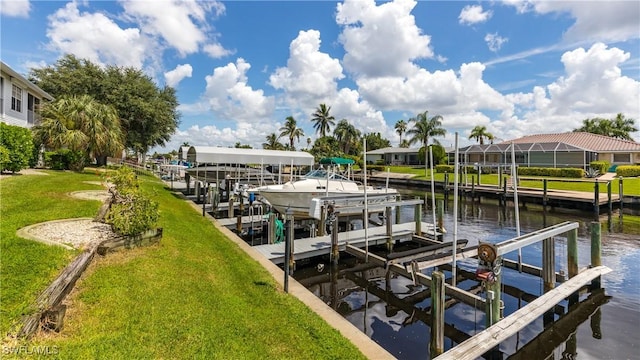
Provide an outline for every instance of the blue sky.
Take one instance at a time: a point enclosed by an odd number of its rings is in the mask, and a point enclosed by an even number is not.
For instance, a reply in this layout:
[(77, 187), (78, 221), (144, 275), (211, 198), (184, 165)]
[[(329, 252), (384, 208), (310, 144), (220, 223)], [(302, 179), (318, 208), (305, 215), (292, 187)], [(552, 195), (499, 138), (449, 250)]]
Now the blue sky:
[[(306, 147), (306, 137), (317, 138), (309, 118), (320, 103), (326, 103), (337, 120), (345, 118), (364, 133), (379, 132), (397, 146), (399, 139), (393, 125), (428, 109), (430, 115), (443, 115), (447, 136), (439, 139), (444, 146), (452, 146), (457, 131), (461, 146), (472, 142), (467, 138), (474, 125), (485, 125), (500, 141), (531, 134), (569, 131), (581, 125), (583, 119), (596, 117), (611, 118), (620, 112), (640, 125), (640, 1), (422, 1), (398, 0), (381, 3), (367, 0), (325, 1), (47, 1), (1, 0), (1, 60), (25, 75), (29, 68), (50, 65), (67, 52), (103, 65), (131, 66), (142, 69), (159, 84), (176, 87), (182, 124), (163, 151), (177, 149), (184, 141), (194, 145), (231, 146), (237, 142), (259, 148), (269, 133), (278, 133), (286, 117), (293, 115), (306, 134), (297, 147)], [(640, 141), (640, 132), (631, 135)]]

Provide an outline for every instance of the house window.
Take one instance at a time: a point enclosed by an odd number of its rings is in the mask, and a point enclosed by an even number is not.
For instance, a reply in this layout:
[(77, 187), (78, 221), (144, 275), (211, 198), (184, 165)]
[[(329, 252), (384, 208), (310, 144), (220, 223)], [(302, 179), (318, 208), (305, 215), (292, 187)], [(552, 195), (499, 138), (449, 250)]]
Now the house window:
[(22, 89), (15, 85), (13, 85), (12, 88), (12, 92), (11, 109), (17, 112), (22, 112)]
[(614, 153), (613, 156), (614, 163), (631, 163), (631, 154), (629, 153)]

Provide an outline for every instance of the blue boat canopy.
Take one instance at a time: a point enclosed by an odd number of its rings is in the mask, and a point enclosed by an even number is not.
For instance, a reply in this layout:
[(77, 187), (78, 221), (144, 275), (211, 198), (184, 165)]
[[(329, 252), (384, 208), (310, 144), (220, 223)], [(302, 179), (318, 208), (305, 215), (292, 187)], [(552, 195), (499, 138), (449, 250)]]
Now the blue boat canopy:
[(320, 160), (320, 164), (326, 164), (345, 165), (351, 165), (355, 163), (356, 162), (352, 159), (336, 157), (331, 157), (329, 158), (323, 158)]

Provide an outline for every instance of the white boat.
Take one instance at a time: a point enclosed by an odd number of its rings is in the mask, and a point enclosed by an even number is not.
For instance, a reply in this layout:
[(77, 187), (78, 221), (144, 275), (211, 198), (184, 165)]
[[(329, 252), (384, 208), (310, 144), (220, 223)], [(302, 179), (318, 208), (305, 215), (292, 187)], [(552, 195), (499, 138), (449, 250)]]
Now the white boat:
[[(314, 198), (341, 197), (348, 195), (356, 195), (365, 196), (365, 187), (354, 181), (335, 172), (328, 171), (321, 168), (312, 171), (299, 180), (295, 181), (290, 181), (283, 184), (258, 187), (250, 190), (250, 192), (256, 192), (274, 208), (282, 214), (286, 214), (288, 208), (290, 209), (296, 219), (303, 219), (310, 218), (310, 209)], [(366, 193), (374, 198), (380, 198), (380, 195), (386, 194), (390, 196), (398, 195), (397, 189), (388, 188), (376, 188), (371, 186), (367, 186)], [(347, 215), (343, 213), (340, 215)]]

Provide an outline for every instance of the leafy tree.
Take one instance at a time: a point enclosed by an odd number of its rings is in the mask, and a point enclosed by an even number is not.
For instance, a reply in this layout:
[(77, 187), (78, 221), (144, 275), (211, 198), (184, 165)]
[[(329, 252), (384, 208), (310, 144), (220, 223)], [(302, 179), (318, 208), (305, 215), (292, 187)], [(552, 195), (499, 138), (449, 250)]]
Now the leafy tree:
[(90, 95), (63, 97), (53, 102), (43, 105), (41, 113), (42, 119), (41, 123), (33, 128), (34, 134), (39, 143), (44, 144), (47, 148), (56, 150), (67, 148), (74, 152), (86, 152), (86, 156), (81, 157), (73, 166), (73, 170), (83, 170), (85, 157), (96, 158), (98, 165), (105, 165), (107, 156), (112, 156), (123, 149), (123, 137), (118, 116), (114, 108), (95, 101)]
[[(407, 131), (407, 134), (412, 136), (408, 143), (412, 144), (419, 142), (426, 148), (429, 144), (429, 139), (438, 136), (443, 136), (446, 134), (446, 130), (442, 126), (443, 116), (437, 115), (431, 118), (428, 118), (428, 111), (424, 111), (423, 113), (419, 113), (415, 118), (410, 119), (410, 122), (414, 123), (414, 125), (411, 129)], [(426, 151), (425, 154), (425, 177), (427, 174), (427, 167), (428, 161), (426, 157)], [(433, 143), (440, 144), (435, 138)]]
[(179, 115), (176, 109), (178, 105), (175, 91), (172, 87), (159, 88), (155, 85), (150, 77), (143, 74), (141, 70), (128, 67), (121, 67), (109, 66), (102, 68), (86, 59), (79, 59), (72, 55), (65, 55), (53, 65), (37, 69), (31, 69), (29, 77), (32, 82), (55, 97), (89, 95), (101, 103), (113, 106), (116, 110), (123, 129), (125, 147), (143, 155), (152, 147), (165, 145), (177, 128), (179, 121)]
[(403, 139), (401, 143), (399, 145), (400, 148), (409, 148), (410, 145), (408, 140), (407, 139)]
[(577, 132), (585, 132), (633, 141), (629, 133), (637, 131), (639, 130), (635, 127), (635, 119), (627, 119), (622, 113), (618, 113), (614, 119), (608, 120), (610, 119), (597, 118), (587, 119), (583, 120), (583, 126), (572, 131)]
[(468, 138), (471, 139), (475, 139), (480, 143), (478, 144), (483, 145), (485, 139), (490, 140), (493, 144), (494, 135), (488, 132), (486, 126), (476, 125), (472, 130)]
[(322, 158), (327, 157), (337, 157), (342, 155), (338, 141), (338, 140), (331, 136), (325, 136), (317, 139), (309, 152), (315, 157), (316, 161), (318, 161)]
[[(429, 164), (430, 161), (426, 162), (431, 166), (432, 165), (447, 164), (447, 156), (445, 148), (440, 144), (432, 144), (428, 147), (432, 148), (433, 158), (433, 164)], [(418, 152), (418, 158), (429, 159), (428, 148), (421, 147)]]
[(402, 139), (402, 135), (407, 131), (407, 123), (403, 120), (402, 119), (397, 121), (394, 127), (396, 131), (399, 135), (399, 142), (401, 148), (403, 143)]
[(612, 132), (609, 136), (626, 140), (633, 141), (629, 133), (638, 131), (638, 128), (635, 127), (635, 119), (627, 119), (622, 113), (618, 113), (614, 119), (612, 119)]
[(270, 150), (281, 150), (285, 149), (283, 144), (279, 142), (280, 136), (279, 136), (274, 133), (272, 133), (266, 136), (266, 142), (262, 144), (263, 149)]
[(387, 147), (390, 147), (391, 145), (390, 141), (388, 139), (382, 138), (381, 134), (379, 132), (375, 133), (370, 133), (365, 135), (367, 148), (366, 150), (369, 151), (375, 150)]
[(335, 125), (335, 119), (330, 113), (331, 106), (327, 107), (326, 104), (320, 104), (319, 106), (312, 115), (314, 117), (310, 120), (314, 123), (314, 129), (324, 138), (329, 131), (330, 133), (331, 126)]
[(358, 130), (351, 124), (345, 118), (339, 121), (334, 130), (334, 135), (336, 139), (342, 146), (341, 148), (344, 154), (351, 154), (350, 150), (358, 143), (361, 136), (360, 130)]
[(285, 123), (280, 129), (281, 133), (280, 134), (281, 137), (288, 137), (290, 142), (289, 143), (289, 147), (291, 150), (295, 150), (294, 141), (296, 138), (299, 142), (299, 137), (304, 136), (304, 132), (302, 128), (297, 127), (297, 123), (293, 116), (287, 116)]
[(34, 152), (34, 145), (31, 131), (28, 129), (0, 122), (0, 171), (6, 171), (17, 172), (28, 167), (31, 158)]
[(240, 142), (236, 142), (234, 146), (235, 148), (252, 149), (252, 146), (248, 144), (241, 144)]

